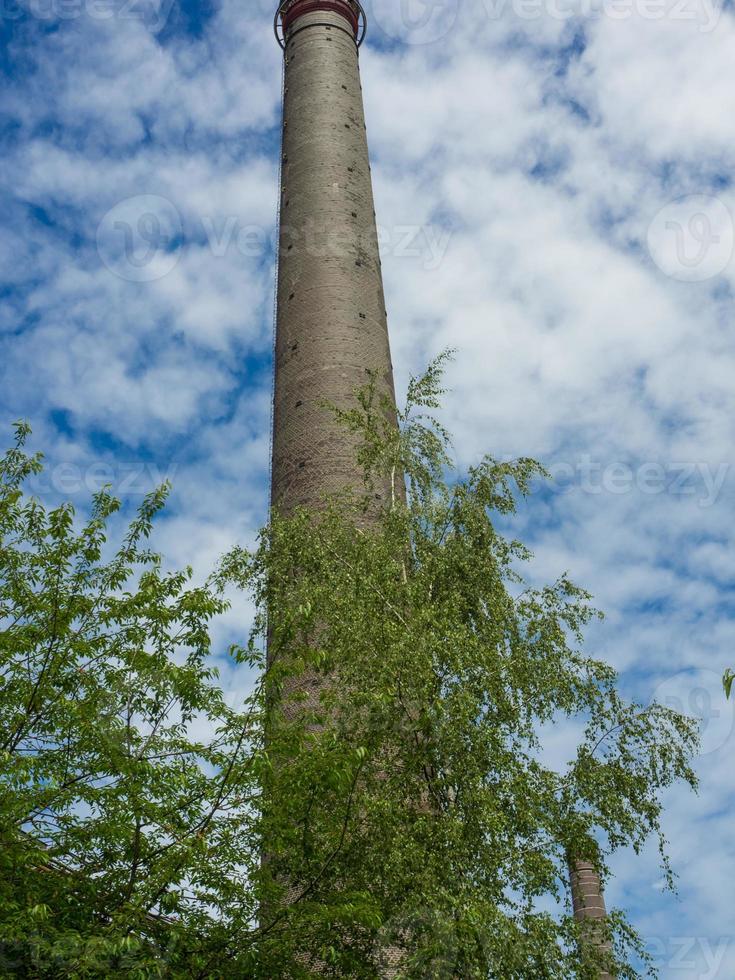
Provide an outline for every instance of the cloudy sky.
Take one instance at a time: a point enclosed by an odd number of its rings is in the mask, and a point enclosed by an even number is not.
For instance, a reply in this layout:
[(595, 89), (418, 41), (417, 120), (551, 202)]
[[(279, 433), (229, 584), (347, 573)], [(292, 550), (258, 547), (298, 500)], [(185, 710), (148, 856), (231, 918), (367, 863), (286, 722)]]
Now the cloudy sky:
[[(656, 853), (617, 858), (609, 903), (627, 908), (667, 980), (731, 980), (735, 975), (734, 713), (723, 702), (719, 677), (735, 657), (735, 534), (733, 286), (735, 17), (714, 0), (373, 0), (362, 68), (398, 388), (444, 346), (457, 347), (446, 414), (460, 465), (488, 450), (499, 456), (534, 455), (554, 473), (555, 483), (522, 509), (517, 527), (537, 552), (534, 574), (549, 579), (566, 570), (592, 591), (609, 618), (590, 638), (594, 649), (621, 668), (624, 690), (646, 702), (655, 697), (704, 718), (701, 796), (672, 792), (667, 827), (680, 880), (679, 898), (662, 894)], [(272, 0), (0, 0), (0, 135), (4, 160), (0, 176), (0, 427), (28, 417), (50, 466), (35, 492), (85, 505), (90, 490), (109, 481), (130, 503), (168, 476), (176, 490), (155, 542), (175, 564), (192, 563), (202, 575), (234, 541), (247, 543), (266, 514), (275, 224), (281, 63), (271, 32)], [(221, 636), (244, 630), (250, 611), (237, 607)]]

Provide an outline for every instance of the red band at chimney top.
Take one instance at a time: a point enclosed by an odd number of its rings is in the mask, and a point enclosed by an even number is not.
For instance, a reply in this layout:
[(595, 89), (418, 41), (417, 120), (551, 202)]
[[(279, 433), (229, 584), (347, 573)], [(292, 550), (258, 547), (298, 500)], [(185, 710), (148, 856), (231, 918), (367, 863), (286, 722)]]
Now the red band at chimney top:
[(285, 35), (297, 19), (306, 14), (318, 11), (323, 11), (336, 13), (342, 16), (350, 23), (356, 38), (359, 31), (359, 16), (357, 5), (347, 0), (295, 0), (282, 14), (282, 27)]

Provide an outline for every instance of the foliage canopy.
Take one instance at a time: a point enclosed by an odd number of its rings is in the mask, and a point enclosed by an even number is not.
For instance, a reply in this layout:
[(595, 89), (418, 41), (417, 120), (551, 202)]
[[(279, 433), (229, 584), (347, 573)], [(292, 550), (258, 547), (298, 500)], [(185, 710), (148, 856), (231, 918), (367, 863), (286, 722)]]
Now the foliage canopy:
[[(147, 542), (167, 488), (147, 498), (114, 556), (106, 557), (108, 526), (119, 505), (107, 491), (96, 495), (90, 518), (80, 528), (69, 504), (48, 509), (23, 491), (42, 461), (24, 451), (28, 428), (19, 425), (15, 445), (0, 462), (0, 862), (1, 974), (47, 977), (378, 977), (384, 947), (403, 946), (402, 978), (593, 978), (601, 968), (567, 910), (567, 858), (591, 859), (603, 874), (610, 853), (657, 837), (669, 877), (661, 819), (661, 791), (679, 779), (695, 786), (691, 762), (698, 738), (692, 721), (659, 705), (643, 708), (619, 697), (614, 669), (582, 651), (584, 629), (596, 614), (589, 595), (564, 576), (548, 587), (530, 588), (521, 576), (528, 549), (500, 532), (543, 472), (529, 459), (506, 464), (488, 456), (461, 478), (450, 471), (448, 436), (432, 416), (441, 400), (442, 357), (411, 385), (398, 428), (374, 381), (338, 419), (357, 436), (364, 485), (325, 502), (319, 514), (274, 515), (254, 550), (234, 549), (202, 587), (194, 584), (191, 571), (168, 572)], [(228, 652), (253, 681), (250, 696), (233, 706), (221, 691), (212, 664), (210, 622), (227, 611), (224, 593), (235, 585), (256, 602), (256, 620), (249, 642)], [(622, 914), (613, 912), (608, 923), (617, 975), (634, 978), (642, 946)], [(585, 733), (565, 767), (554, 767), (543, 756), (543, 732), (566, 718), (581, 723)], [(303, 697), (306, 684), (319, 694), (317, 705)], [(375, 490), (387, 483), (392, 489), (378, 505)]]

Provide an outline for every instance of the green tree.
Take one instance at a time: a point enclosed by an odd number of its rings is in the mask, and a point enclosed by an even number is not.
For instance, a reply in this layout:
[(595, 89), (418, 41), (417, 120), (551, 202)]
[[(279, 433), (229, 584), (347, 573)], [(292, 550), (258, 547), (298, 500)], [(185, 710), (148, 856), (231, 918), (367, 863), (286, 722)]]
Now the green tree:
[[(0, 468), (0, 723), (6, 736), (0, 790), (3, 875), (0, 887), (0, 936), (13, 970), (39, 976), (380, 977), (382, 949), (401, 946), (400, 976), (419, 978), (594, 978), (604, 966), (621, 977), (635, 977), (642, 944), (619, 911), (609, 916), (610, 956), (585, 942), (567, 907), (567, 855), (593, 862), (605, 876), (610, 853), (657, 837), (669, 881), (660, 793), (676, 779), (696, 785), (690, 763), (698, 739), (693, 722), (661, 706), (645, 708), (621, 700), (613, 668), (581, 651), (584, 629), (595, 615), (590, 596), (563, 576), (549, 587), (531, 588), (521, 578), (528, 549), (501, 533), (543, 472), (530, 459), (507, 464), (486, 457), (464, 477), (451, 472), (448, 437), (432, 416), (441, 396), (442, 358), (412, 384), (396, 431), (394, 410), (368, 384), (351, 411), (335, 413), (357, 438), (364, 485), (326, 501), (318, 514), (274, 515), (254, 550), (233, 549), (204, 588), (193, 588), (189, 573), (167, 574), (146, 543), (164, 490), (147, 499), (116, 557), (102, 561), (106, 524), (118, 504), (100, 493), (91, 520), (77, 532), (69, 506), (48, 511), (21, 490), (41, 462), (23, 453), (24, 428)], [(244, 705), (228, 706), (210, 666), (209, 622), (225, 612), (224, 590), (234, 584), (254, 600), (257, 614), (249, 642), (229, 652), (258, 681)], [(567, 718), (583, 722), (585, 737), (560, 771), (543, 760), (543, 731)], [(382, 505), (374, 492), (388, 480), (394, 491)], [(319, 692), (318, 705), (303, 696), (307, 684)]]
[[(22, 492), (26, 480), (41, 469), (41, 459), (23, 453), (28, 428), (18, 425), (16, 444), (0, 463), (0, 837), (0, 943), (2, 975), (52, 976), (167, 975), (194, 976), (226, 931), (226, 907), (236, 900), (239, 915), (252, 918), (256, 908), (248, 877), (258, 849), (247, 804), (258, 789), (258, 698), (236, 713), (227, 707), (210, 664), (209, 622), (227, 607), (211, 587), (193, 588), (190, 572), (167, 573), (147, 546), (153, 518), (165, 501), (166, 487), (146, 499), (115, 555), (104, 561), (108, 522), (120, 505), (106, 491), (95, 496), (90, 519), (78, 531), (70, 504), (49, 509)], [(207, 732), (200, 740), (191, 734), (195, 729)]]

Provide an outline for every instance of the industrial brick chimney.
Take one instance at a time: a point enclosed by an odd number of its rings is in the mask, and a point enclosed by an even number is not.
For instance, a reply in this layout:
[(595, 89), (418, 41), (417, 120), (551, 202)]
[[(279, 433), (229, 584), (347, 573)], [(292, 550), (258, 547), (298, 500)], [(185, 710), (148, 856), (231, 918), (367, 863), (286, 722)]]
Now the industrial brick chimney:
[(366, 370), (378, 371), (390, 396), (395, 397), (358, 59), (365, 23), (360, 4), (351, 0), (288, 0), (280, 6), (275, 25), (285, 56), (280, 242), (277, 299), (271, 503), (285, 513), (297, 506), (316, 506), (325, 494), (355, 483), (356, 469), (353, 440), (335, 424), (322, 404), (325, 400), (343, 407), (352, 403), (354, 390), (367, 382)]
[[(272, 451), (271, 505), (283, 515), (297, 507), (318, 508), (326, 495), (362, 483), (356, 462), (355, 439), (334, 421), (324, 402), (347, 408), (354, 406), (354, 392), (368, 382), (368, 372), (375, 372), (383, 392), (395, 398), (358, 57), (367, 22), (360, 4), (354, 0), (285, 0), (277, 10), (275, 28), (285, 59)], [(286, 716), (317, 702), (324, 679), (309, 671), (287, 682), (281, 709)], [(390, 948), (381, 950), (385, 977), (393, 977), (400, 953)], [(289, 705), (289, 694), (298, 690), (300, 708)]]
[[(285, 515), (296, 507), (318, 508), (326, 495), (359, 482), (353, 438), (335, 423), (323, 402), (349, 407), (353, 402), (354, 391), (366, 383), (368, 371), (376, 371), (388, 395), (395, 397), (359, 66), (359, 49), (367, 26), (363, 9), (357, 0), (283, 0), (276, 13), (275, 28), (285, 58), (272, 459), (271, 504)], [(580, 920), (604, 918), (605, 910), (599, 879), (590, 865), (578, 864), (571, 869), (575, 914)], [(302, 694), (318, 699), (319, 679), (306, 675), (297, 681)], [(399, 953), (387, 949), (387, 962), (398, 963)], [(396, 971), (387, 967), (385, 977)]]
[[(604, 923), (607, 916), (604, 894), (600, 877), (594, 866), (587, 861), (570, 862), (570, 885), (575, 919), (581, 924), (586, 941), (609, 954), (611, 948), (600, 928)], [(603, 971), (599, 973), (599, 980), (615, 980), (610, 973)]]

